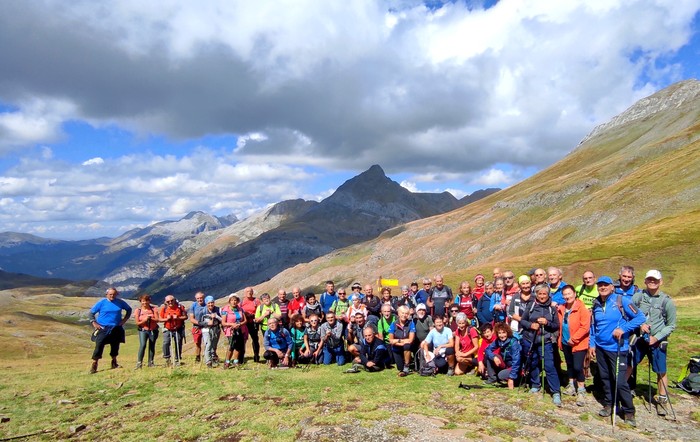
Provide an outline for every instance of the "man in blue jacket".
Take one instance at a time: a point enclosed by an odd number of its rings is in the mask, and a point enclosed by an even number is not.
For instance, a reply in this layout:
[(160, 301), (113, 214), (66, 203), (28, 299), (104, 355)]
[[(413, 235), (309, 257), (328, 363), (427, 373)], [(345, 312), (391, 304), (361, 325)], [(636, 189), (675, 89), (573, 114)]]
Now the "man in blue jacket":
[(620, 401), (625, 423), (636, 427), (635, 416), (635, 410), (630, 389), (625, 374), (627, 367), (627, 354), (629, 350), (629, 337), (635, 329), (644, 324), (646, 320), (645, 316), (632, 302), (632, 298), (616, 293), (613, 281), (609, 276), (601, 276), (596, 282), (599, 296), (593, 303), (590, 336), (590, 357), (596, 359), (604, 392), (604, 407), (598, 414), (603, 417), (610, 417), (616, 406), (613, 402), (614, 389), (617, 388), (617, 395)]

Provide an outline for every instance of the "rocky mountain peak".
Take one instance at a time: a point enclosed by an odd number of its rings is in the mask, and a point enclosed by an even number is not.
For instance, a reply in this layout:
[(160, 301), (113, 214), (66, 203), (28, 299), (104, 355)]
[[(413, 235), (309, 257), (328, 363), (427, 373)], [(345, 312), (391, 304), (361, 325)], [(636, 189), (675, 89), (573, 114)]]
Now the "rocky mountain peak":
[(613, 118), (609, 121), (594, 128), (592, 132), (581, 141), (582, 144), (599, 134), (611, 129), (618, 127), (636, 120), (642, 119), (659, 112), (672, 109), (677, 108), (687, 102), (700, 98), (700, 81), (694, 79), (690, 79), (676, 83), (648, 97), (641, 99), (625, 111)]

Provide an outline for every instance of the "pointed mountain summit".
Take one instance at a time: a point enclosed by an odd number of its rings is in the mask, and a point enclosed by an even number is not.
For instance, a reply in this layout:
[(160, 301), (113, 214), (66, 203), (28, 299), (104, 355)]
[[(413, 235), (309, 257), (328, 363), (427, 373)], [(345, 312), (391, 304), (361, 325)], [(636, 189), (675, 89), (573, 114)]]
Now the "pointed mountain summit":
[(188, 293), (199, 289), (229, 292), (268, 279), (284, 269), (308, 261), (337, 249), (379, 236), (382, 232), (405, 223), (459, 208), (464, 204), (447, 192), (439, 193), (413, 193), (387, 177), (380, 165), (373, 165), (369, 169), (346, 181), (330, 196), (301, 213), (282, 222), (275, 228), (264, 232), (249, 241), (229, 247), (217, 242), (217, 254), (208, 256), (188, 265), (179, 266), (177, 271), (164, 274), (160, 280), (142, 289), (158, 293)]

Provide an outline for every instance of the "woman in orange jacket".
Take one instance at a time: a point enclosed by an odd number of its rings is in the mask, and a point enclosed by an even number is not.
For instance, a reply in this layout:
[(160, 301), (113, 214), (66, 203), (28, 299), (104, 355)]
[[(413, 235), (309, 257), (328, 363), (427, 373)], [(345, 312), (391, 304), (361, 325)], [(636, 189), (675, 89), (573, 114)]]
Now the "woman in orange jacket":
[[(577, 396), (576, 405), (581, 406), (585, 405), (585, 377), (583, 369), (584, 360), (588, 350), (591, 316), (589, 311), (581, 300), (577, 299), (574, 287), (567, 284), (562, 290), (565, 304), (558, 306), (560, 329), (558, 341), (559, 348), (563, 351), (566, 363), (569, 380), (569, 386), (562, 392), (572, 396)], [(573, 382), (577, 382), (578, 389)]]

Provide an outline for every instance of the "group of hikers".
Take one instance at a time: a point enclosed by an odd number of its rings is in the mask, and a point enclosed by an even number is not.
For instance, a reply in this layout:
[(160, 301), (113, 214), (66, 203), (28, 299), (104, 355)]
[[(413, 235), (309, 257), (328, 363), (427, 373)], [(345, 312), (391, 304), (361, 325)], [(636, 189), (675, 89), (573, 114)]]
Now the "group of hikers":
[[(375, 295), (373, 285), (356, 283), (337, 290), (333, 281), (326, 281), (324, 293), (303, 295), (298, 287), (293, 289), (291, 298), (281, 289), (273, 300), (267, 292), (255, 298), (253, 287), (244, 288), (242, 297), (232, 293), (223, 307), (216, 306), (215, 298), (198, 291), (189, 310), (170, 294), (161, 307), (152, 305), (150, 295), (143, 294), (134, 315), (140, 340), (136, 369), (140, 369), (148, 349), (148, 367), (153, 366), (160, 324), (164, 325), (162, 349), (166, 365), (179, 366), (182, 362), (182, 346), (189, 321), (196, 351), (195, 361), (215, 368), (223, 358), (225, 370), (245, 363), (246, 343), (251, 340), (253, 362), (265, 362), (273, 369), (290, 368), (304, 364), (353, 364), (347, 372), (378, 372), (395, 367), (400, 378), (415, 372), (425, 375), (463, 375), (471, 372), (483, 378), (486, 384), (506, 386), (511, 389), (524, 385), (534, 394), (549, 392), (555, 405), (562, 405), (562, 394), (573, 396), (578, 406), (586, 405), (586, 379), (593, 376), (593, 390), (602, 394), (600, 416), (614, 418), (618, 412), (627, 424), (636, 426), (633, 399), (637, 367), (646, 357), (656, 376), (657, 395), (654, 401), (658, 415), (666, 416), (668, 400), (666, 359), (668, 338), (676, 326), (676, 307), (670, 296), (660, 290), (663, 280), (659, 270), (648, 270), (642, 287), (636, 286), (633, 266), (622, 266), (617, 279), (585, 271), (578, 286), (565, 283), (560, 268), (536, 268), (516, 278), (514, 271), (495, 268), (492, 281), (480, 273), (471, 281), (462, 281), (456, 294), (439, 275), (400, 288), (401, 294), (393, 295), (390, 287), (380, 287), (380, 296)], [(110, 343), (111, 368), (118, 368), (119, 344), (125, 341), (124, 325), (132, 315), (132, 309), (112, 287), (90, 311), (95, 345), (90, 372), (95, 374), (105, 346)], [(220, 359), (216, 350), (222, 331), (227, 340), (225, 357)], [(562, 369), (562, 355), (567, 369)]]

